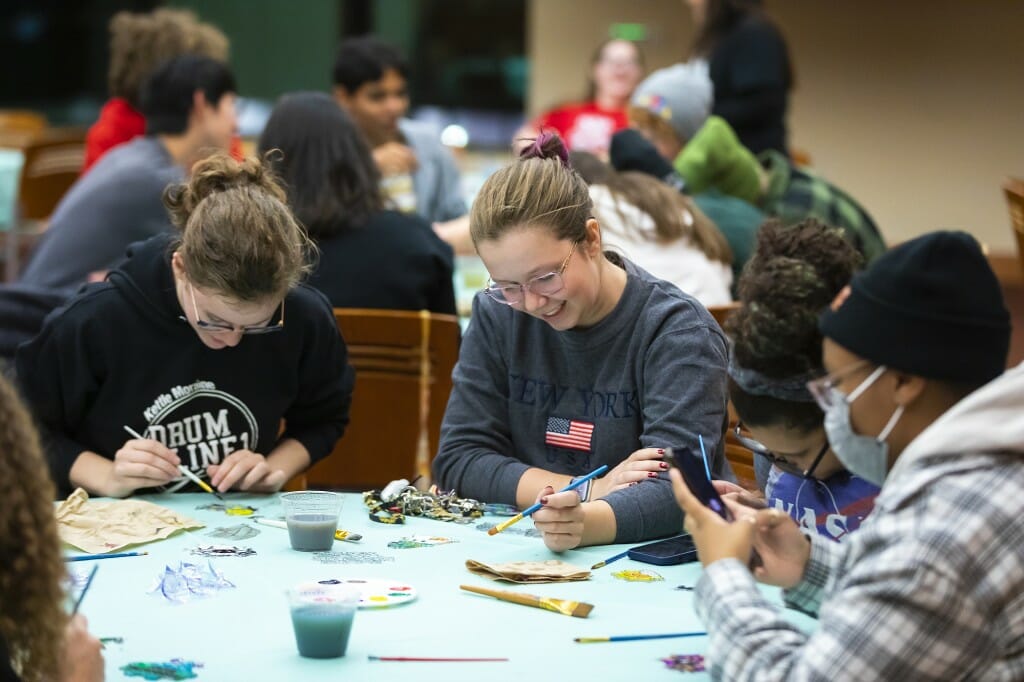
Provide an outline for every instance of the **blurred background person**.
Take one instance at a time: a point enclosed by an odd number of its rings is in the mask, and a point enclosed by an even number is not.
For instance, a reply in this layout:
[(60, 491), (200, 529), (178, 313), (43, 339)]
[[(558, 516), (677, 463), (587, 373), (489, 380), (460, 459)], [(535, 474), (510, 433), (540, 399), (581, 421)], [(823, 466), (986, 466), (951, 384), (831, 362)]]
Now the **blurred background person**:
[(146, 133), (146, 121), (141, 109), (141, 92), (144, 81), (161, 64), (174, 57), (185, 54), (196, 54), (227, 63), (230, 41), (217, 27), (200, 21), (193, 11), (161, 8), (148, 13), (117, 12), (110, 21), (108, 87), (110, 98), (102, 107), (99, 118), (89, 129), (86, 139), (86, 150), (83, 172), (87, 171), (109, 150)]
[(516, 138), (533, 139), (543, 129), (551, 129), (559, 134), (571, 151), (586, 151), (606, 160), (612, 134), (628, 125), (626, 107), (634, 90), (643, 77), (645, 69), (643, 53), (635, 42), (619, 39), (608, 39), (598, 47), (591, 60), (588, 92), (584, 101), (568, 103), (545, 112), (516, 134)]
[(429, 126), (406, 118), (410, 104), (407, 83), (409, 73), (408, 64), (398, 49), (371, 36), (343, 40), (338, 49), (333, 70), (334, 97), (347, 112), (368, 140), (381, 176), (385, 198), (398, 210), (419, 215), (431, 222), (444, 222), (464, 216), (467, 211), (460, 184), (460, 176), (451, 153), (441, 144), (439, 135)]
[(690, 199), (663, 182), (638, 171), (618, 172), (588, 152), (571, 152), (570, 163), (588, 184), (594, 215), (601, 226), (606, 247), (619, 252), (656, 277), (670, 282), (708, 306), (728, 304), (732, 299), (732, 254), (726, 239)]
[(302, 92), (285, 95), (275, 107), (259, 140), (260, 154), (279, 149), (268, 157), (286, 184), (290, 207), (318, 246), (321, 254), (307, 283), (323, 292), (334, 307), (377, 308), (455, 313), (452, 250), (421, 216), (385, 209), (379, 182), (380, 175), (366, 142), (355, 124), (329, 95), (312, 92)]
[(713, 104), (712, 113), (723, 118), (733, 127), (744, 146), (756, 154), (771, 149), (788, 156), (786, 118), (789, 93), (793, 85), (793, 71), (786, 43), (780, 31), (761, 8), (761, 0), (684, 0), (691, 10), (697, 29), (690, 59), (705, 60), (713, 89)]
[(147, 80), (140, 99), (148, 133), (114, 150), (70, 188), (55, 209), (48, 228), (21, 277), (21, 283), (72, 292), (93, 273), (101, 274), (122, 258), (128, 245), (172, 229), (162, 198), (165, 187), (186, 178), (195, 162), (213, 150), (227, 150), (236, 131), (235, 78), (226, 63), (198, 55), (182, 55), (162, 64)]

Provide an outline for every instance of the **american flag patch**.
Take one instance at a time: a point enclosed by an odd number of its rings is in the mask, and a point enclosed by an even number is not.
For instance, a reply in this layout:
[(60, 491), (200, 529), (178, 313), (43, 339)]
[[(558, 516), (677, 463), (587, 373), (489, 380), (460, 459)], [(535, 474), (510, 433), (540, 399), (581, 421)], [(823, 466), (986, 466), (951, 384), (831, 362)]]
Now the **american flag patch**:
[(554, 446), (590, 452), (592, 435), (594, 427), (593, 423), (579, 421), (556, 417), (548, 417), (545, 437), (545, 443)]

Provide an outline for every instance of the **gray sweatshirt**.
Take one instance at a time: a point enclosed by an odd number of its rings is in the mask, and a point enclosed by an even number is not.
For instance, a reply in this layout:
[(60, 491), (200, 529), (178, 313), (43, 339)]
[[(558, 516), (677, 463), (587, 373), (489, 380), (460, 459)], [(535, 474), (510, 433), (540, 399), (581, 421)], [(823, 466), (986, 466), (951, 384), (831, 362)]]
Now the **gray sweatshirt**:
[(108, 153), (70, 188), (53, 213), (49, 226), (20, 278), (22, 282), (45, 288), (75, 291), (91, 272), (109, 269), (124, 258), (128, 245), (173, 229), (162, 201), (162, 193), (167, 185), (185, 179), (184, 169), (175, 163), (158, 138), (143, 136), (119, 146)]
[[(683, 447), (699, 453), (698, 434), (702, 435), (716, 474), (731, 478), (721, 437), (726, 417), (726, 387), (727, 345), (723, 333), (707, 310), (694, 298), (626, 261), (627, 283), (621, 299), (608, 317), (589, 329), (558, 332), (543, 321), (493, 301), (480, 292), (474, 300), (472, 316), (453, 375), (453, 388), (444, 418), (439, 450), (432, 469), (439, 485), (465, 496), (489, 502), (514, 503), (519, 480), (528, 468), (536, 467), (571, 476), (583, 475), (606, 463), (610, 469), (643, 447)], [(615, 514), (617, 525), (616, 543), (634, 542), (680, 532), (683, 518), (665, 475), (605, 496)]]

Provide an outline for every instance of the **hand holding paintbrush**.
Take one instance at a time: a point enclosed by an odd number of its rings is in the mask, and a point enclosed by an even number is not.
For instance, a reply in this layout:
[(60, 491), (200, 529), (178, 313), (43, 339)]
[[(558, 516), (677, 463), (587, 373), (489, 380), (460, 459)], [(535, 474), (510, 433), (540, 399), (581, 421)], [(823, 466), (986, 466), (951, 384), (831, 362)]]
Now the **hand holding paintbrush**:
[(466, 585), (459, 585), (462, 590), (493, 597), (503, 601), (544, 609), (571, 616), (582, 618), (588, 617), (594, 606), (587, 603), (543, 597), (511, 591), (497, 590)]
[[(543, 503), (537, 502), (516, 515), (497, 525), (488, 530), (488, 535), (494, 535), (506, 529), (524, 518), (529, 516), (543, 507)], [(573, 490), (596, 477), (600, 476), (608, 470), (608, 465), (602, 465), (590, 473), (578, 479), (558, 492), (564, 492)]]
[[(179, 464), (178, 468), (181, 473), (199, 486), (203, 490), (214, 495), (220, 500), (224, 499), (222, 495), (208, 484), (197, 476), (187, 467), (183, 464)], [(126, 424), (123, 429), (136, 439), (143, 440), (148, 440)]]

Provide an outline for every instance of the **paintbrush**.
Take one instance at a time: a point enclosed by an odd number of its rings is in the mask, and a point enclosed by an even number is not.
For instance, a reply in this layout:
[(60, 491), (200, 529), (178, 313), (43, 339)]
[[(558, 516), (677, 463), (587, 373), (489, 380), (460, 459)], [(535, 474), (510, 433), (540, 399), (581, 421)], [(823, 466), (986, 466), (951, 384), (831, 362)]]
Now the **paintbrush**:
[(571, 616), (582, 618), (588, 617), (594, 606), (588, 603), (557, 599), (509, 591), (497, 590), (466, 585), (459, 585), (462, 590), (493, 597), (500, 600), (543, 609)]
[(626, 550), (607, 559), (598, 562), (591, 566), (592, 570), (595, 570), (603, 567), (613, 562), (621, 559), (626, 557), (631, 550)]
[[(542, 508), (543, 504), (539, 502), (532, 505), (525, 510), (488, 530), (488, 535), (492, 536), (506, 529), (512, 525)], [(590, 473), (578, 479), (558, 492), (563, 492), (574, 490), (581, 485), (606, 472), (608, 469), (608, 465), (602, 465)]]
[[(197, 476), (183, 464), (179, 464), (178, 468), (181, 473), (195, 483), (206, 492), (213, 494), (219, 499), (223, 501), (224, 499), (221, 494), (204, 481)], [(125, 424), (124, 430), (134, 437), (141, 440), (146, 440), (144, 437)]]

